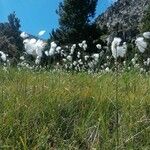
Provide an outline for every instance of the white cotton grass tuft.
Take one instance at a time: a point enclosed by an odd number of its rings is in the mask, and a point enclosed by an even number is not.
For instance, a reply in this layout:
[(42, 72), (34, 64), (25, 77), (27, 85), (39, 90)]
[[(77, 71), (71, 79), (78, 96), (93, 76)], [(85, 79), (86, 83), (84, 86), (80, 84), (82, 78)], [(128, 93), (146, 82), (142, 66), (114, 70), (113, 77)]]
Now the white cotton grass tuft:
[(84, 44), (80, 43), (78, 45), (81, 49), (83, 45)]
[(82, 47), (84, 51), (86, 51), (88, 47), (86, 40), (85, 40), (83, 41), (82, 42)]
[(35, 57), (40, 56), (38, 57), (42, 57), (42, 54), (44, 49), (46, 45), (46, 43), (41, 40), (37, 40), (33, 38), (31, 39), (26, 39), (23, 41), (26, 52), (26, 53)]
[(51, 42), (51, 48), (54, 48), (54, 50), (57, 46), (58, 45), (54, 42)]
[(135, 42), (136, 45), (138, 49), (141, 53), (144, 53), (147, 47), (147, 44), (143, 37), (138, 37)]
[(39, 65), (41, 61), (41, 57), (39, 56), (38, 55), (35, 61), (35, 64), (38, 65)]
[(49, 56), (53, 56), (55, 53), (55, 49), (54, 48), (50, 48), (49, 52)]
[(98, 44), (96, 45), (97, 49), (101, 50), (102, 47), (101, 44)]
[(150, 32), (144, 32), (143, 35), (144, 38), (149, 39), (150, 39)]
[(49, 56), (53, 56), (55, 53), (57, 46), (58, 45), (54, 42), (51, 42), (51, 46), (49, 52)]
[(92, 55), (92, 57), (97, 63), (99, 59), (99, 57), (100, 57), (98, 53), (96, 53)]
[(110, 72), (110, 68), (108, 66), (105, 70), (106, 72)]
[(23, 32), (20, 34), (20, 38), (21, 37), (24, 39), (29, 37), (29, 35), (27, 33)]
[(112, 54), (115, 59), (117, 59), (119, 57), (125, 57), (125, 55), (127, 51), (127, 46), (125, 41), (121, 47), (120, 44), (122, 40), (123, 39), (115, 37), (112, 43), (111, 48)]
[(81, 53), (79, 51), (77, 54), (77, 58), (80, 58), (81, 57)]
[(147, 58), (147, 66), (150, 66), (150, 58)]
[(144, 62), (145, 67), (146, 66), (150, 66), (150, 58), (146, 58), (148, 59), (145, 61)]
[(59, 45), (56, 49), (56, 52), (59, 53), (60, 53), (61, 49), (61, 47)]
[(49, 56), (49, 51), (45, 51), (45, 55), (48, 56)]
[(22, 56), (21, 55), (20, 60), (24, 61), (22, 60), (25, 60), (25, 58), (26, 57)]
[(89, 56), (87, 55), (84, 56), (85, 61), (87, 61), (89, 58)]
[(7, 56), (4, 52), (0, 51), (0, 57), (4, 63), (5, 61), (6, 63), (7, 57)]
[(73, 44), (70, 51), (70, 54), (73, 54), (76, 48), (76, 44)]
[(72, 56), (68, 55), (67, 58), (67, 60), (72, 61)]
[(76, 66), (77, 65), (77, 61), (74, 61), (73, 64), (73, 66)]
[(86, 45), (85, 43), (83, 46), (84, 51), (86, 51), (88, 47), (87, 43)]

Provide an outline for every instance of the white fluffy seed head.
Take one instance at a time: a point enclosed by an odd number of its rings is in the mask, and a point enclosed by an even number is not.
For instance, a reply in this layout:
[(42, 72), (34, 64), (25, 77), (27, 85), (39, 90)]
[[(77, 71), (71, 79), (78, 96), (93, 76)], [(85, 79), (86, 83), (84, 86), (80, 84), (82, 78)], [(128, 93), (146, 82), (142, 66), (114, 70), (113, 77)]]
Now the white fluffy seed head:
[(150, 39), (150, 32), (144, 32), (143, 35), (144, 38), (149, 39)]
[(0, 51), (0, 57), (2, 60), (2, 61), (6, 62), (7, 58), (7, 56), (4, 52)]
[(121, 40), (122, 42), (121, 38), (114, 38), (113, 43), (112, 41), (111, 49), (113, 57), (116, 59), (120, 56), (120, 57), (124, 57), (126, 53), (127, 49), (127, 46), (125, 42), (124, 42), (122, 46), (120, 46)]
[(145, 41), (143, 37), (138, 37), (135, 42), (136, 45), (138, 49), (141, 53), (144, 53), (147, 47), (147, 43)]
[(24, 39), (29, 37), (29, 35), (27, 33), (23, 32), (20, 34), (20, 38), (21, 37)]
[(97, 49), (101, 50), (100, 49), (102, 48), (101, 44), (98, 44), (96, 45)]

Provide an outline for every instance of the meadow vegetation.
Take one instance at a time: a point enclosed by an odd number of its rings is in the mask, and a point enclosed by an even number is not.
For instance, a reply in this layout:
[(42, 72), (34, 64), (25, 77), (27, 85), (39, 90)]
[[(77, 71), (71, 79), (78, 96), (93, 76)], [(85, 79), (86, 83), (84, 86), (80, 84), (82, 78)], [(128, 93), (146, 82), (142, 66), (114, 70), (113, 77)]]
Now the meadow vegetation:
[[(59, 6), (58, 13), (60, 27), (52, 31), (51, 35), (47, 41), (40, 39), (46, 31), (44, 30), (40, 31), (37, 37), (31, 35), (25, 32), (20, 31), (20, 21), (16, 16), (15, 12), (8, 16), (8, 22), (4, 23), (0, 23), (0, 150), (56, 150), (149, 150), (150, 146), (150, 49), (150, 33), (149, 18), (150, 6), (146, 11), (140, 26), (139, 34), (127, 41), (118, 34), (112, 37), (106, 26), (98, 29), (95, 23), (91, 20), (95, 14), (97, 0), (64, 0)], [(123, 36), (126, 31), (122, 31)]]
[(84, 150), (105, 149), (107, 150), (114, 149), (122, 150), (120, 149), (148, 150), (150, 143), (149, 139), (150, 129), (150, 76), (145, 74), (139, 74), (139, 72), (131, 71), (117, 74), (114, 72), (101, 74), (97, 73), (93, 74), (89, 74), (82, 72), (78, 73), (61, 71), (42, 71), (20, 70), (11, 68), (4, 72), (1, 68), (0, 75), (0, 145), (0, 149), (22, 149), (26, 150), (31, 149), (37, 149), (41, 150), (50, 149), (71, 150), (80, 149)]

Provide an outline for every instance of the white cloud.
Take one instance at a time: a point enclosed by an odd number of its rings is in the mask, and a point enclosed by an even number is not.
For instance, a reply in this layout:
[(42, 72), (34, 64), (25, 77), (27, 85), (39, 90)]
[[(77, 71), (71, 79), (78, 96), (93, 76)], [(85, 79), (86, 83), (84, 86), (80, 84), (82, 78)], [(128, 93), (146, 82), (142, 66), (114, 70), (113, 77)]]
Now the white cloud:
[(43, 36), (44, 35), (46, 31), (45, 30), (41, 30), (38, 34), (39, 36)]

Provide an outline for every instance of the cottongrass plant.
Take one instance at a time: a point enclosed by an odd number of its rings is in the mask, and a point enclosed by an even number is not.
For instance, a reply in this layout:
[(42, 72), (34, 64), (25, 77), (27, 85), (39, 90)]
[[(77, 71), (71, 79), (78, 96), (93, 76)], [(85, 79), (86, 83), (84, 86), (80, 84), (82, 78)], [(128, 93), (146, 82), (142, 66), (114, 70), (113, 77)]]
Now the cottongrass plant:
[[(99, 44), (96, 45), (97, 53), (90, 54), (87, 52), (88, 44), (84, 41), (78, 44), (73, 44), (68, 46), (62, 47), (56, 43), (52, 42), (49, 50), (45, 51), (46, 43), (41, 40), (29, 39), (25, 32), (20, 35), (24, 38), (25, 51), (20, 58), (17, 68), (10, 68), (9, 56), (0, 51), (0, 58), (2, 65), (0, 72), (0, 105), (0, 149), (81, 149), (85, 150), (98, 149), (119, 149), (142, 149), (144, 150), (149, 148), (150, 116), (150, 77), (149, 72), (150, 56), (141, 59), (141, 55), (146, 51), (148, 45), (145, 40), (149, 38), (149, 32), (143, 33), (142, 37), (138, 37), (135, 43), (139, 52), (135, 53), (131, 60), (125, 60), (128, 53), (127, 44), (121, 38), (115, 37), (110, 48), (103, 47)], [(43, 58), (52, 60), (53, 68), (49, 70), (46, 66), (41, 65)], [(32, 65), (26, 58), (31, 55), (34, 59)], [(45, 33), (43, 29), (38, 35), (41, 36)], [(108, 49), (112, 53), (106, 53)]]
[[(148, 47), (147, 39), (150, 39), (149, 34), (150, 32), (145, 32), (139, 37), (135, 40), (135, 44), (138, 50), (139, 51), (136, 51), (134, 57), (130, 59), (126, 59), (128, 55), (128, 43), (127, 43), (120, 38), (119, 37), (115, 37), (111, 44), (111, 47), (106, 47), (108, 46), (103, 47), (99, 44), (95, 45), (97, 49), (97, 53), (89, 53), (87, 52), (88, 46), (87, 42), (85, 40), (81, 42), (81, 43), (63, 46), (57, 45), (57, 43), (53, 42), (51, 43), (50, 48), (50, 49), (46, 51), (44, 50), (46, 45), (46, 43), (41, 40), (31, 39), (29, 39), (27, 34), (24, 31), (21, 35), (22, 38), (24, 38), (24, 42), (25, 50), (24, 54), (20, 57), (20, 61), (17, 65), (21, 67), (26, 67), (30, 69), (33, 69), (38, 67), (40, 68), (44, 66), (41, 66), (42, 61), (45, 61), (50, 60), (48, 64), (47, 62), (48, 67), (49, 65), (54, 69), (58, 69), (62, 70), (63, 69), (69, 71), (74, 71), (78, 72), (82, 71), (92, 73), (100, 72), (105, 73), (110, 72), (115, 70), (115, 67), (116, 61), (119, 62), (119, 71), (123, 72), (124, 71), (132, 69), (138, 70), (142, 73), (147, 72), (148, 74), (149, 70), (149, 62), (150, 56), (147, 55), (147, 58), (143, 58), (142, 61), (140, 58), (147, 49)], [(34, 61), (31, 66), (31, 64), (26, 59), (28, 55), (33, 57)], [(39, 32), (39, 36), (45, 33), (45, 31), (44, 30)]]

